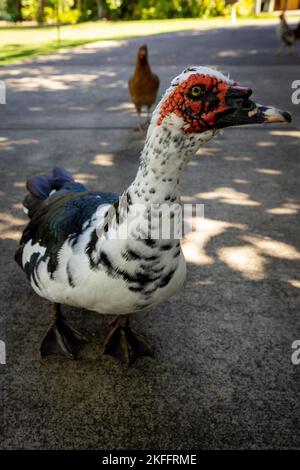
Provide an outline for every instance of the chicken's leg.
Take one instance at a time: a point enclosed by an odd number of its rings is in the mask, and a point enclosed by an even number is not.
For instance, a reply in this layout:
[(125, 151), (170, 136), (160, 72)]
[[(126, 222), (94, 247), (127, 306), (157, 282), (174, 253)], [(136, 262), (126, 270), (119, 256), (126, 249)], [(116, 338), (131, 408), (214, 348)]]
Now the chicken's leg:
[(87, 341), (85, 337), (75, 329), (66, 323), (61, 311), (61, 304), (53, 304), (55, 318), (52, 326), (43, 340), (40, 348), (41, 356), (44, 357), (53, 354), (63, 354), (73, 359), (83, 343)]
[(141, 116), (142, 107), (138, 104), (135, 104), (136, 111), (137, 115), (137, 129), (135, 130), (142, 131), (143, 131), (143, 128)]
[(149, 125), (151, 121), (151, 116), (150, 107), (148, 107), (147, 110), (147, 124)]
[(142, 131), (143, 129), (141, 117), (141, 115), (142, 114), (138, 113), (138, 120), (137, 118), (138, 124), (138, 130)]
[(112, 323), (112, 327), (105, 341), (104, 348), (104, 354), (110, 355), (120, 360), (124, 365), (129, 366), (138, 356), (151, 356), (153, 353), (153, 349), (144, 337), (133, 332), (129, 325), (129, 317), (126, 315), (119, 315)]

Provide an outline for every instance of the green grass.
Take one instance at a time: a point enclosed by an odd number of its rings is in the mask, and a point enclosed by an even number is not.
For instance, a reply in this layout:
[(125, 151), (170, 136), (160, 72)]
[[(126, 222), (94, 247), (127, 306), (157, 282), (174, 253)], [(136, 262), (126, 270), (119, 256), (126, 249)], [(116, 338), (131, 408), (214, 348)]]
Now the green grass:
[[(42, 27), (32, 26), (4, 26), (0, 27), (0, 65), (4, 65), (29, 58), (36, 57), (43, 54), (49, 54), (64, 48), (70, 48), (96, 41), (116, 39), (123, 39), (136, 36), (143, 36), (183, 30), (202, 29), (207, 29), (217, 27), (231, 27), (230, 18), (215, 18), (209, 20), (195, 19), (156, 20), (142, 21), (120, 21), (116, 22), (102, 21), (83, 23), (76, 25), (67, 25), (60, 28), (61, 41), (57, 42), (57, 28), (54, 26), (46, 26)], [(239, 20), (240, 23), (245, 24), (256, 20), (244, 20)]]

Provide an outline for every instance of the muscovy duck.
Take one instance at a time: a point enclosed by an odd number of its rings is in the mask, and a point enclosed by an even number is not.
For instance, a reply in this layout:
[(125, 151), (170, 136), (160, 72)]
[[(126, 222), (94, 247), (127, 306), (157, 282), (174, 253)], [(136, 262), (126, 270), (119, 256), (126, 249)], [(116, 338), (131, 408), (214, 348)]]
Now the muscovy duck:
[(162, 204), (171, 205), (180, 201), (179, 180), (182, 170), (201, 145), (215, 136), (222, 128), (244, 124), (292, 121), (289, 113), (257, 104), (250, 100), (251, 89), (240, 86), (221, 73), (212, 69), (197, 66), (188, 68), (175, 78), (154, 111), (140, 159), (140, 164), (134, 181), (124, 192), (121, 198), (115, 193), (90, 192), (64, 169), (55, 168), (50, 176), (35, 176), (27, 181), (28, 194), (23, 201), (30, 220), (24, 231), (15, 259), (27, 275), (32, 287), (37, 294), (53, 303), (55, 312), (54, 323), (41, 344), (41, 356), (61, 351), (73, 358), (85, 337), (67, 324), (61, 312), (60, 304), (65, 304), (105, 314), (117, 315), (105, 343), (104, 352), (120, 359), (127, 365), (137, 356), (152, 354), (152, 348), (144, 337), (133, 332), (129, 325), (129, 314), (146, 310), (164, 301), (181, 287), (185, 279), (186, 267), (178, 238), (171, 235), (166, 239), (149, 235), (149, 211), (154, 207), (157, 211)]

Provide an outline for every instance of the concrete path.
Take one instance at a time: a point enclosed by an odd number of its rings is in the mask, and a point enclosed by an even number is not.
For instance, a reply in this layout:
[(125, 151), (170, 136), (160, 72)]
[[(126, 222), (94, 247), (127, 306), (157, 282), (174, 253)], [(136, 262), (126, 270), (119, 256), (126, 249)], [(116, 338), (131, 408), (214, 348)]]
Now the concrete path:
[[(0, 365), (0, 448), (95, 449), (300, 448), (299, 423), (300, 366), (291, 364), (292, 342), (300, 338), (299, 292), (299, 128), (300, 107), (291, 103), (291, 82), (299, 78), (299, 57), (274, 57), (277, 45), (274, 27), (259, 26), (219, 30), (187, 32), (92, 45), (78, 50), (0, 69), (0, 78), (7, 84), (7, 106), (0, 106), (1, 195), (1, 249), (0, 340), (6, 341), (7, 365)], [(161, 78), (161, 92), (184, 67), (194, 64), (217, 66), (242, 84), (253, 86), (258, 101), (291, 110), (294, 120), (291, 125), (229, 129), (199, 152), (199, 156), (190, 163), (182, 179), (183, 200), (205, 203), (205, 221), (201, 233), (189, 235), (185, 241), (185, 252), (189, 263), (186, 285), (178, 294), (154, 310), (132, 319), (136, 330), (147, 335), (155, 346), (155, 358), (140, 359), (129, 371), (124, 371), (110, 358), (100, 356), (110, 318), (66, 307), (64, 311), (74, 326), (86, 333), (91, 339), (76, 362), (54, 357), (42, 362), (39, 357), (39, 344), (51, 320), (49, 304), (34, 294), (12, 257), (26, 219), (19, 204), (25, 194), (24, 184), (28, 176), (49, 171), (55, 165), (65, 166), (92, 189), (122, 191), (134, 177), (144, 137), (134, 130), (135, 116), (127, 95), (127, 80), (133, 70), (137, 46), (145, 41), (149, 45), (152, 66)]]

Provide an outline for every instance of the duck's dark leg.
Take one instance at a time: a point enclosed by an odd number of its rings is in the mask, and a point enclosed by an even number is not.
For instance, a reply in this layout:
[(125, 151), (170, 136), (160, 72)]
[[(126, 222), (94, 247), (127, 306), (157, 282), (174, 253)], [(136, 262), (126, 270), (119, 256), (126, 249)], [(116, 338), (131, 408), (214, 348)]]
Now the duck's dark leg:
[(144, 337), (133, 332), (129, 325), (129, 317), (126, 315), (120, 315), (112, 322), (112, 327), (105, 341), (104, 348), (104, 354), (110, 355), (118, 359), (123, 363), (128, 366), (139, 356), (149, 356), (153, 355), (153, 350), (151, 346)]
[(43, 340), (40, 348), (41, 356), (44, 357), (53, 354), (63, 354), (73, 359), (83, 343), (87, 341), (85, 337), (75, 329), (67, 324), (61, 312), (61, 304), (53, 304), (55, 318), (52, 326)]

